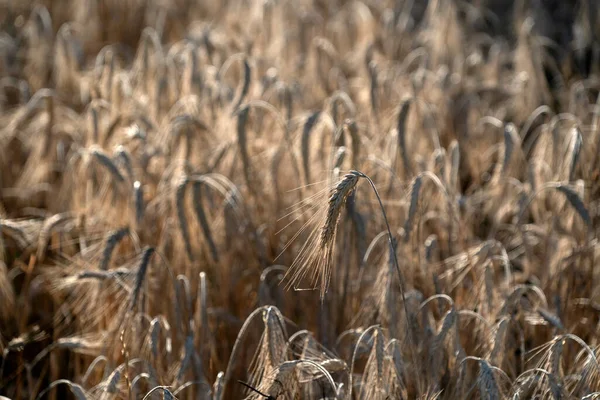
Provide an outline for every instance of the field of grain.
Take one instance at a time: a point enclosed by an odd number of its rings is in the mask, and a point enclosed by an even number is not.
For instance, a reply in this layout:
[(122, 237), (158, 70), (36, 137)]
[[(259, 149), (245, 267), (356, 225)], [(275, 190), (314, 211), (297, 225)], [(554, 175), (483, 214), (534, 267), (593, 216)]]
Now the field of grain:
[(242, 399), (600, 399), (600, 243), (600, 8), (595, 1), (523, 0), (225, 0), (3, 0), (0, 9), (0, 395), (13, 399)]

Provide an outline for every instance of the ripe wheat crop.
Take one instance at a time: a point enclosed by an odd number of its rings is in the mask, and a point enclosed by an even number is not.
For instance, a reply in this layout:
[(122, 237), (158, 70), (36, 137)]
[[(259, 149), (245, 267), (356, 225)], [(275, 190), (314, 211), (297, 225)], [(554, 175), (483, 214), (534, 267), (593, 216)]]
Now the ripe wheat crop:
[(203, 1), (175, 0), (26, 0), (0, 2), (0, 396), (16, 399), (340, 399), (600, 399), (600, 230), (600, 8), (596, 1), (327, 0)]

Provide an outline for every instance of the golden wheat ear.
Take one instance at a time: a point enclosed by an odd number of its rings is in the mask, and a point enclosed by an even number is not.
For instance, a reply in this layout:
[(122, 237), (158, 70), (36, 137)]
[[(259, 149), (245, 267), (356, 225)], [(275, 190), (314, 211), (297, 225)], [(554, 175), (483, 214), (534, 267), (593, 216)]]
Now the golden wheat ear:
[(353, 171), (344, 176), (335, 187), (328, 201), (328, 205), (326, 218), (321, 231), (320, 242), (320, 248), (324, 248), (332, 243), (336, 232), (338, 223), (342, 208), (348, 197), (356, 187), (358, 180), (361, 176), (357, 172)]
[[(327, 290), (331, 274), (337, 225), (344, 205), (348, 197), (355, 189), (361, 175), (358, 171), (351, 171), (333, 186), (326, 207), (317, 206), (315, 215), (310, 218), (322, 222), (319, 227), (313, 230), (286, 274), (288, 280), (287, 289), (293, 287), (296, 291), (305, 290), (314, 290), (319, 287), (321, 299), (323, 299)], [(301, 281), (309, 275), (311, 282), (311, 289), (299, 288)]]
[(324, 214), (323, 222), (318, 235), (313, 231), (299, 253), (286, 274), (287, 279), (289, 274), (289, 281), (287, 288), (294, 287), (295, 290), (303, 290), (296, 287), (309, 274), (314, 288), (319, 287), (321, 299), (323, 299), (328, 287), (331, 271), (337, 227), (340, 217), (342, 208), (350, 194), (355, 190), (360, 178), (366, 179), (369, 183), (378, 200), (386, 226), (390, 246), (393, 250), (394, 260), (400, 283), (403, 299), (405, 294), (404, 281), (395, 254), (395, 243), (381, 199), (374, 183), (368, 176), (359, 171), (351, 170), (332, 189)]

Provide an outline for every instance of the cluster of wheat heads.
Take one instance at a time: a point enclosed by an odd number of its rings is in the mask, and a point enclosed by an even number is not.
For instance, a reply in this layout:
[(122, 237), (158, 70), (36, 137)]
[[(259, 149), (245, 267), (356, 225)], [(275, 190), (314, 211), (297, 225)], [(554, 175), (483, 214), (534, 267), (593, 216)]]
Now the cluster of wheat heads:
[(600, 277), (594, 263), (599, 259), (600, 195), (600, 52), (599, 9), (593, 1), (561, 2), (547, 8), (527, 1), (389, 0), (338, 1), (300, 0), (201, 2), (182, 0), (39, 0), (0, 3), (0, 394), (15, 399), (146, 399), (159, 398), (200, 399), (553, 399), (600, 398)]

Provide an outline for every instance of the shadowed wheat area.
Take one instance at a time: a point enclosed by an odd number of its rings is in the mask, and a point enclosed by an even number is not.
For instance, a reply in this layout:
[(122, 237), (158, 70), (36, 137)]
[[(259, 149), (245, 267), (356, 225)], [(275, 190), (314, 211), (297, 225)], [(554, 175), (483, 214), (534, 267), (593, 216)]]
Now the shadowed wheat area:
[(220, 2), (179, 0), (17, 0), (0, 2), (0, 395), (15, 399), (378, 399), (600, 399), (600, 244), (600, 8), (595, 1), (405, 0), (232, 0)]

